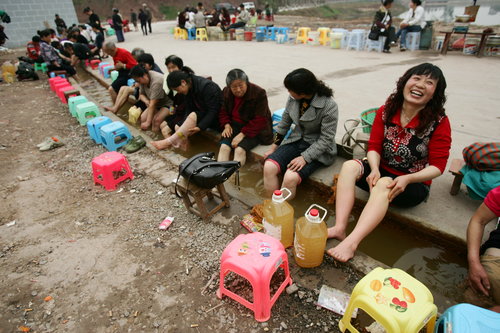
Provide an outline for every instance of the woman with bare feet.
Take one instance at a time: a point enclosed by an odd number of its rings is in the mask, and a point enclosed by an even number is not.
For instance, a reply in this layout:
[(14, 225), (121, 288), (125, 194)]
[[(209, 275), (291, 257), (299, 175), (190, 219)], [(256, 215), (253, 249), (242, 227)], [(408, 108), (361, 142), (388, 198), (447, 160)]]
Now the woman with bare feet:
[[(336, 213), (335, 226), (328, 229), (328, 238), (335, 238), (341, 241), (337, 246), (328, 250), (328, 254), (338, 261), (345, 262), (352, 258), (360, 242), (382, 221), (390, 203), (402, 207), (413, 207), (424, 201), (428, 196), (432, 179), (441, 175), (445, 170), (451, 144), (451, 133), (450, 124), (444, 110), (446, 82), (442, 72), (438, 67), (428, 63), (424, 63), (411, 68), (398, 80), (396, 89), (378, 111), (374, 121), (368, 145), (368, 153), (365, 159), (348, 161), (343, 164), (337, 184)], [(353, 231), (346, 237), (348, 218), (353, 206), (355, 197), (355, 185), (371, 193)]]
[(186, 149), (188, 143), (187, 138), (192, 135), (202, 130), (209, 128), (218, 128), (218, 114), (222, 104), (222, 92), (218, 85), (211, 80), (181, 71), (174, 71), (167, 76), (167, 85), (170, 90), (175, 90), (177, 93), (185, 95), (184, 105), (185, 111), (185, 117), (175, 125), (174, 132), (163, 140), (155, 141), (150, 143), (160, 150), (172, 147)]
[(239, 69), (233, 69), (227, 74), (226, 81), (227, 87), (224, 88), (223, 93), (224, 98), (223, 105), (219, 114), (219, 122), (222, 129), (222, 138), (218, 157), (218, 161), (228, 161), (232, 150), (234, 149), (234, 160), (239, 161), (241, 166), (245, 165), (247, 152), (256, 147), (259, 143), (267, 145), (272, 143), (273, 139), (271, 114), (269, 109), (266, 91), (260, 87), (250, 82), (246, 73)]

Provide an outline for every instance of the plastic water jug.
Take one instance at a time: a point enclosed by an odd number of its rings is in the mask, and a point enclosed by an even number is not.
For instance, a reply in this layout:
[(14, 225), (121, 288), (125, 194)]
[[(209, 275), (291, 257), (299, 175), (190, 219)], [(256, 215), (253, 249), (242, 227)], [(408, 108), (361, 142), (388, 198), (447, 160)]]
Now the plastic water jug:
[[(318, 205), (314, 204), (309, 207), (304, 216), (298, 219), (296, 225), (296, 230), (294, 242), (294, 255), (296, 263), (300, 266), (306, 268), (314, 267), (318, 266), (322, 263), (327, 239), (327, 227), (324, 221), (327, 213), (326, 209)], [(322, 217), (320, 217), (318, 209), (322, 210), (324, 213)]]
[[(262, 221), (266, 234), (280, 240), (284, 247), (287, 248), (293, 245), (294, 225), (294, 209), (286, 200), (291, 196), (291, 192), (285, 188), (281, 188), (283, 189), (274, 191), (273, 195), (271, 200), (265, 200), (263, 210), (263, 221)], [(284, 191), (288, 192), (285, 198), (283, 194)]]
[(16, 71), (15, 66), (9, 61), (7, 61), (3, 63), (1, 67), (3, 80), (7, 83), (11, 83), (14, 82), (14, 79), (16, 75), (15, 73)]
[(110, 76), (112, 81), (115, 81), (118, 77), (119, 74), (118, 71), (114, 70), (112, 72), (111, 70)]

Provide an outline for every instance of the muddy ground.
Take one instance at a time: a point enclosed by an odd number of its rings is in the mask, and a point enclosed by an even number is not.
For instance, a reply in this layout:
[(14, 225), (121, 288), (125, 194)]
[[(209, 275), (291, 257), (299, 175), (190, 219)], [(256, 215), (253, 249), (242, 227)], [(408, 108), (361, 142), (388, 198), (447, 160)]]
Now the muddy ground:
[[(267, 323), (259, 323), (254, 320), (252, 312), (226, 297), (221, 301), (215, 295), (218, 285), (219, 259), (223, 249), (235, 236), (244, 231), (239, 222), (242, 215), (248, 212), (248, 207), (232, 199), (232, 207), (206, 222), (186, 211), (181, 201), (166, 186), (176, 174), (176, 167), (146, 148), (127, 157), (135, 176), (133, 180), (121, 184), (118, 191), (110, 192), (92, 182), (91, 159), (106, 150), (89, 139), (86, 127), (81, 127), (50, 89), (44, 74), (41, 80), (0, 84), (0, 332), (30, 331), (35, 332), (273, 332), (283, 331), (337, 332), (339, 316), (315, 305), (320, 287), (323, 283), (349, 292), (359, 277), (346, 267), (337, 268), (329, 258), (318, 268), (307, 270), (296, 267), (291, 259), (292, 278), (299, 288), (297, 292), (280, 296)], [(47, 137), (58, 135), (66, 145), (55, 150), (40, 152), (35, 145)], [(158, 225), (170, 212), (176, 219), (169, 231), (158, 231)], [(228, 281), (231, 288), (249, 294), (240, 280)], [(0, 55), (0, 62), (20, 56), (20, 52)]]

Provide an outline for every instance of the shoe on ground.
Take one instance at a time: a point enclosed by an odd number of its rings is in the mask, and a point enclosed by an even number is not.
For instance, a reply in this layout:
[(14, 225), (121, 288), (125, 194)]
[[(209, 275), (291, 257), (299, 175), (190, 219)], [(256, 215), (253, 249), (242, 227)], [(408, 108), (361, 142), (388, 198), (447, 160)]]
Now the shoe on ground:
[(402, 52), (406, 51), (406, 47), (402, 46), (401, 48), (400, 46), (400, 51)]
[(396, 41), (391, 41), (390, 44), (391, 48), (393, 46), (395, 46), (397, 45)]
[(38, 147), (40, 151), (46, 151), (51, 150), (62, 146), (65, 144), (57, 137), (50, 137), (46, 139), (46, 140), (36, 146)]
[(388, 49), (385, 49), (381, 52), (386, 53), (390, 53), (392, 52)]
[(146, 143), (143, 137), (139, 135), (132, 138), (123, 148), (127, 153), (133, 153), (139, 150), (145, 146), (147, 144)]

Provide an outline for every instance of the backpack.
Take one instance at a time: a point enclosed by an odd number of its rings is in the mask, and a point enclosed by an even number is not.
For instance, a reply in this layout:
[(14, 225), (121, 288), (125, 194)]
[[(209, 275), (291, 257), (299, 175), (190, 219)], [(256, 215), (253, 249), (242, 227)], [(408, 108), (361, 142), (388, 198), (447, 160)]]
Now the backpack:
[(16, 72), (17, 77), (19, 81), (29, 79), (37, 80), (39, 79), (38, 75), (35, 71), (33, 65), (30, 64), (26, 62), (21, 61), (18, 66), (18, 68)]

